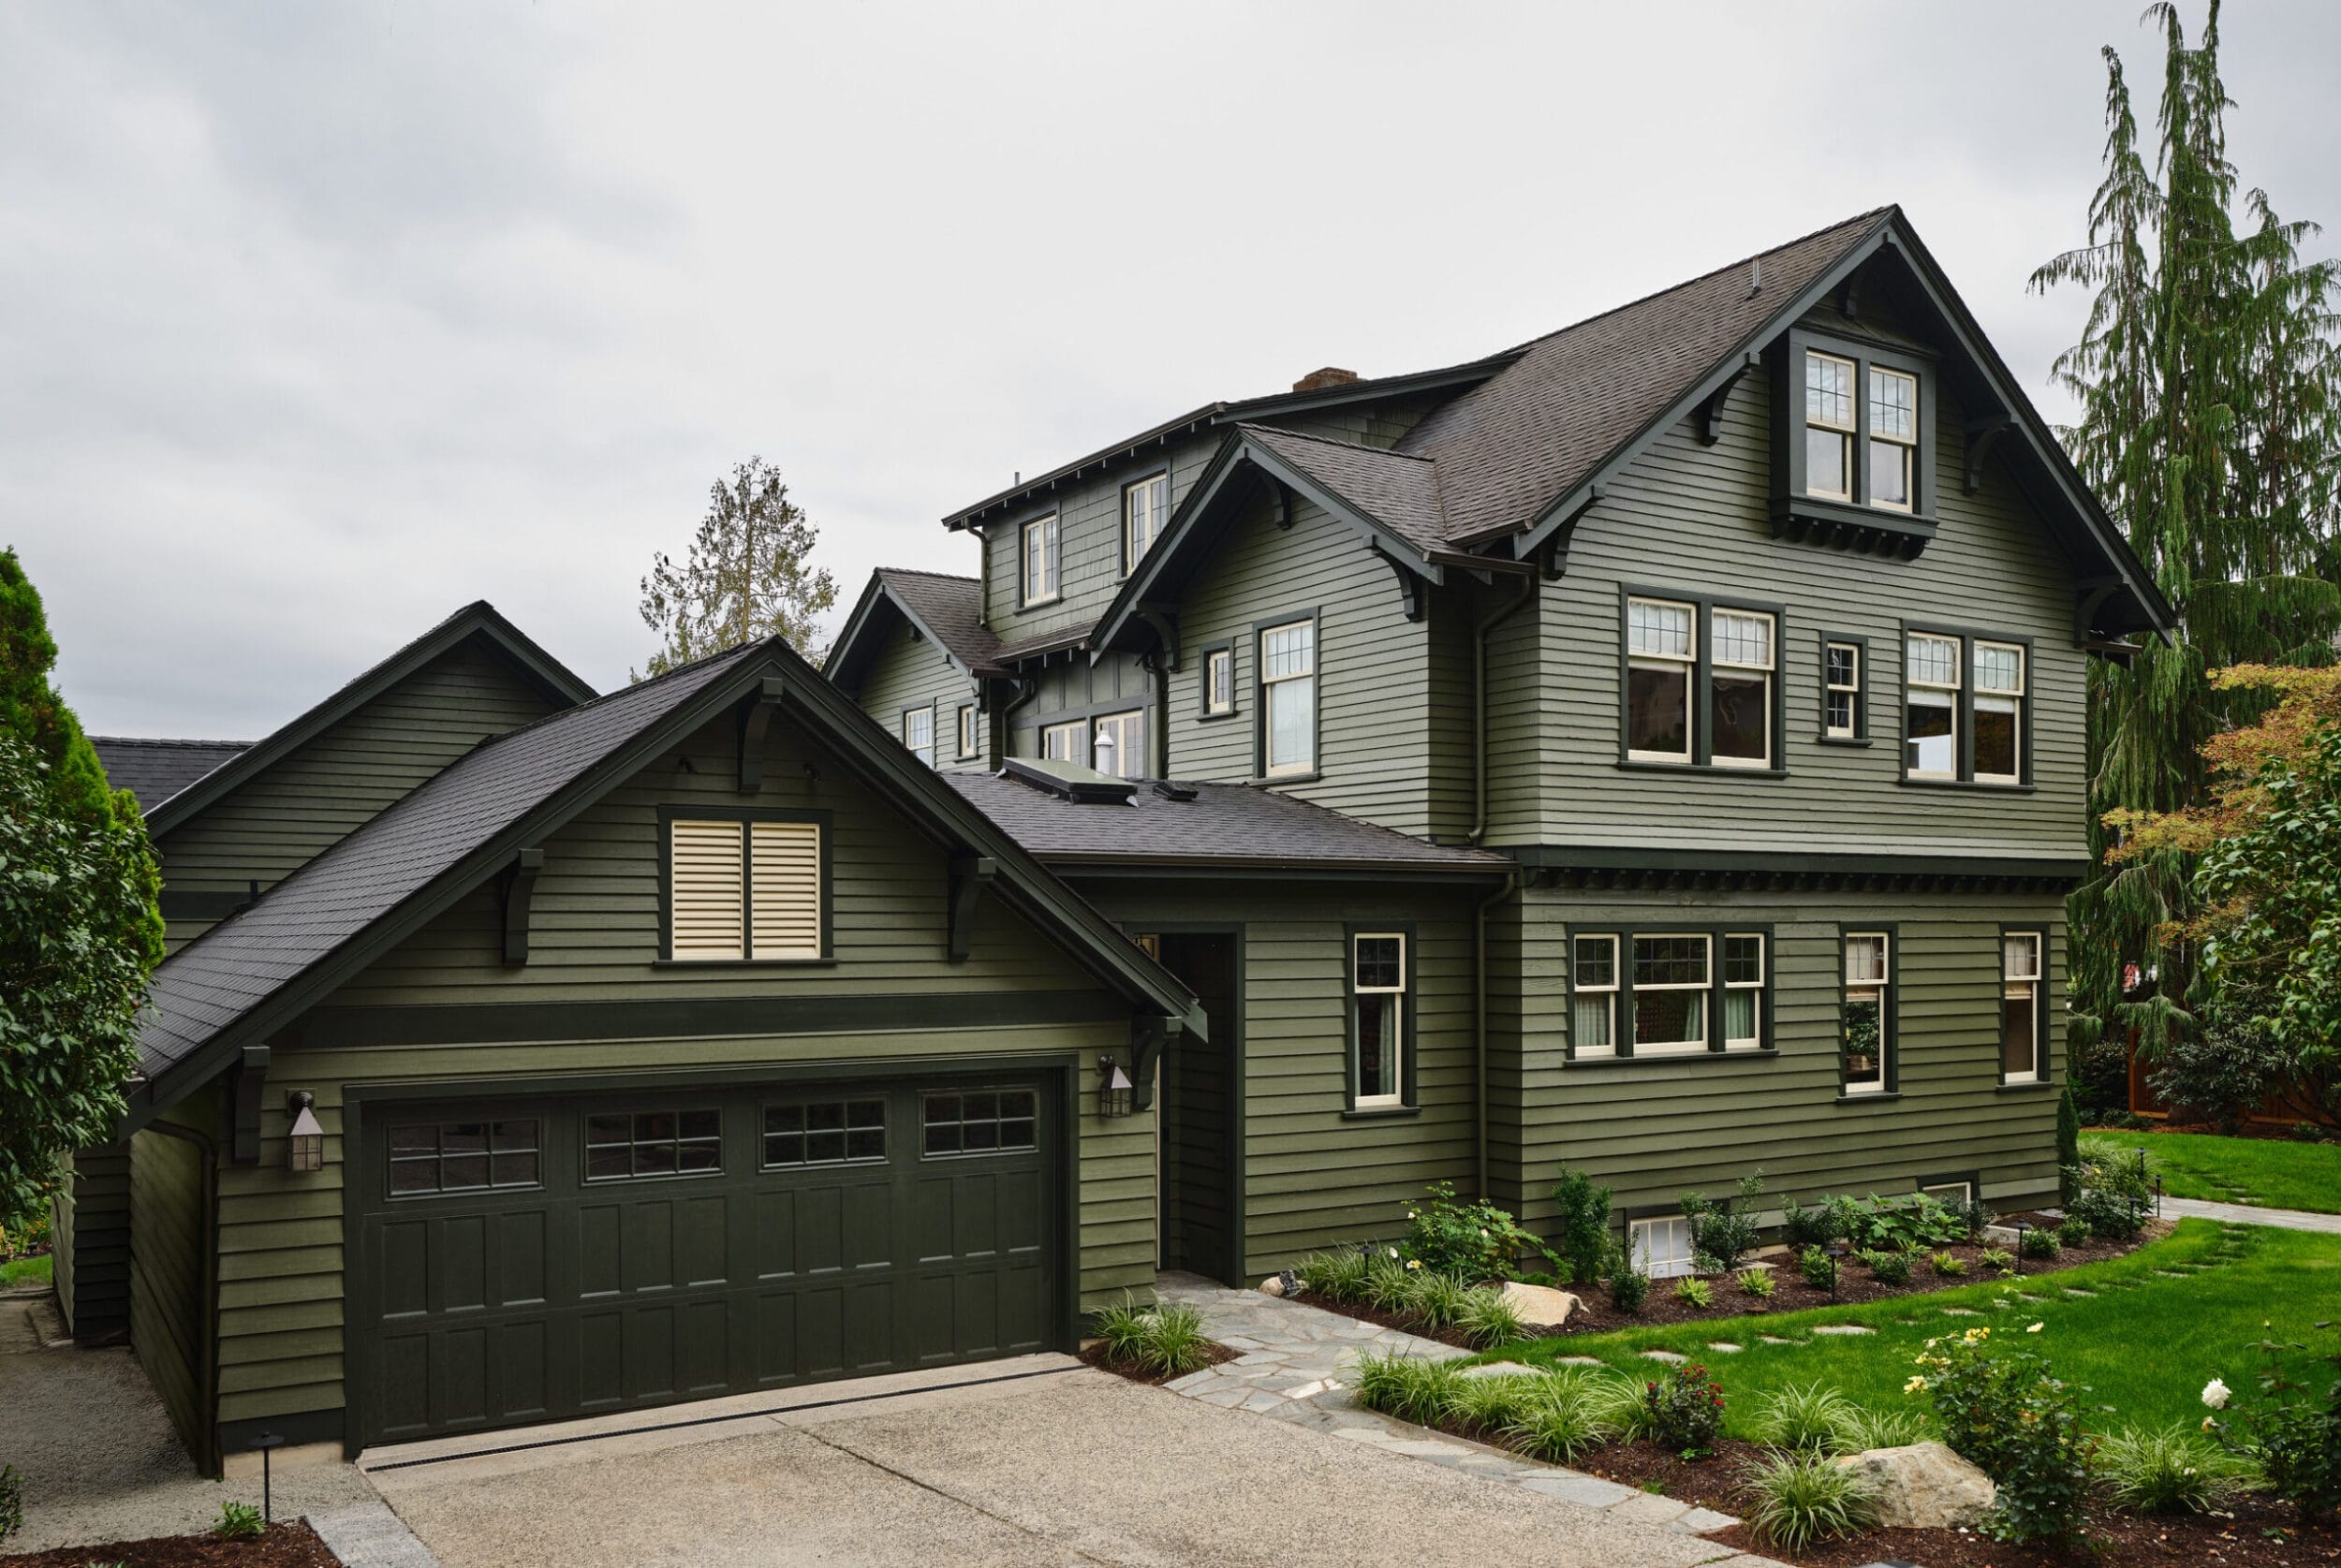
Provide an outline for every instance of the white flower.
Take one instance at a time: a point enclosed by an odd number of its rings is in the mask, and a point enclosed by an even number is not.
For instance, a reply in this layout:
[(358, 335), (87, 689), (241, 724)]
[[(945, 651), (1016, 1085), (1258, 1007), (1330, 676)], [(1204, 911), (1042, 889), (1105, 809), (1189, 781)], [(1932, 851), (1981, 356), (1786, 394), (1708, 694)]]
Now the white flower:
[(2231, 1396), (2231, 1390), (2218, 1377), (2215, 1377), (2205, 1385), (2201, 1396), (2201, 1403), (2213, 1410), (2220, 1410), (2226, 1407)]
[(1393, 1247), (1387, 1250), (1389, 1257), (1394, 1260), (1400, 1256), (1399, 1251)]
[(2044, 1322), (2036, 1322), (2028, 1326), (2025, 1332), (2030, 1333), (2039, 1333), (2044, 1329)]

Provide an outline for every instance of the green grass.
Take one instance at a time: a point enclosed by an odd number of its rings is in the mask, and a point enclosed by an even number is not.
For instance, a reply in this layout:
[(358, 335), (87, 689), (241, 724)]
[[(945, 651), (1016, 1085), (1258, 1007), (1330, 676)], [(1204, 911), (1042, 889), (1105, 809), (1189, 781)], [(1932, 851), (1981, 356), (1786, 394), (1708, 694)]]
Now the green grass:
[(37, 1256), (0, 1262), (0, 1289), (29, 1285), (45, 1285), (52, 1282), (52, 1264), (51, 1254), (42, 1254)]
[(2149, 1151), (2150, 1167), (2161, 1172), (2167, 1195), (2201, 1200), (2253, 1203), (2260, 1206), (2323, 1212), (2341, 1212), (2341, 1144), (2318, 1144), (2201, 1134), (2143, 1134), (2091, 1130), (2083, 1135), (2083, 1149), (2108, 1149), (2130, 1155), (2142, 1145)]
[[(2215, 1374), (2237, 1388), (2247, 1386), (2261, 1366), (2251, 1346), (2263, 1338), (2324, 1342), (2310, 1327), (2341, 1296), (2341, 1238), (2189, 1220), (2167, 1239), (2121, 1258), (2038, 1277), (1989, 1281), (1941, 1292), (1848, 1306), (1529, 1341), (1500, 1347), (1482, 1357), (1547, 1364), (1563, 1356), (1592, 1356), (1638, 1377), (1654, 1376), (1660, 1364), (1641, 1357), (1645, 1349), (1669, 1350), (1702, 1362), (1727, 1393), (1729, 1433), (1752, 1438), (1762, 1397), (1792, 1385), (1818, 1384), (1837, 1389), (1855, 1403), (1882, 1411), (1927, 1408), (1922, 1398), (1901, 1391), (1926, 1338), (1985, 1326), (2045, 1354), (2060, 1377), (2090, 1386), (2083, 1405), (2104, 1428), (2201, 1423), (2200, 1389)], [(1816, 1336), (1816, 1325), (1868, 1326), (1867, 1336)], [(1741, 1344), (1738, 1354), (1710, 1352), (1714, 1340)], [(2066, 1296), (2067, 1286), (2098, 1292), (2088, 1298)], [(1763, 1333), (1801, 1342), (1766, 1345)], [(2035, 1321), (2046, 1326), (2037, 1337), (2024, 1332)], [(1980, 1315), (1946, 1315), (1947, 1307)]]

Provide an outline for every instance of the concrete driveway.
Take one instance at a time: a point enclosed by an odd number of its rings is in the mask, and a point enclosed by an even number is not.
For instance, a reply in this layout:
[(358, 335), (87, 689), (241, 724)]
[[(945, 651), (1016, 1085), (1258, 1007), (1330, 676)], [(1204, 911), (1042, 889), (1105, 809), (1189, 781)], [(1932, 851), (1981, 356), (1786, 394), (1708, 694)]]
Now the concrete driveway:
[[(421, 1463), (411, 1461), (461, 1445), (371, 1453), (361, 1462), (394, 1509), (448, 1568), (557, 1564), (569, 1568), (631, 1568), (672, 1564), (1221, 1564), (1293, 1565), (1534, 1563), (1628, 1568), (1759, 1563), (1711, 1544), (1296, 1426), (1145, 1388), (1057, 1357), (1032, 1357), (1013, 1369), (1038, 1374), (979, 1385), (867, 1398), (861, 1384), (805, 1391), (808, 1401), (853, 1389), (856, 1401), (719, 1420), (693, 1428)], [(473, 1450), (561, 1431), (473, 1440)]]

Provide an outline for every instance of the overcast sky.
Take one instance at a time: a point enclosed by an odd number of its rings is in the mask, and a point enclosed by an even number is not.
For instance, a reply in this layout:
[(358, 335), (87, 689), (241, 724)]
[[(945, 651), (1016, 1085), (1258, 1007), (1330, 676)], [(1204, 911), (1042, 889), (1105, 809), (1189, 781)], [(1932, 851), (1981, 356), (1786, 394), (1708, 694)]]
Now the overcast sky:
[[(0, 0), (0, 529), (46, 594), (66, 694), (95, 732), (257, 738), (463, 603), (484, 596), (605, 689), (649, 652), (636, 585), (655, 550), (683, 550), (718, 473), (753, 452), (777, 463), (815, 520), (845, 608), (876, 564), (973, 570), (942, 513), (1204, 401), (1274, 392), (1320, 364), (1390, 374), (1486, 354), (1875, 205), (1899, 201), (2037, 398), (2085, 301), (2026, 295), (2029, 269), (2079, 239), (2101, 147), (2102, 44), (2120, 48), (2150, 111), (2160, 55), (2132, 0), (1856, 5), (1378, 4), (634, 6), (481, 0), (144, 6)], [(2341, 222), (2341, 5), (2250, 0), (2226, 16), (2232, 154), (2286, 214)]]

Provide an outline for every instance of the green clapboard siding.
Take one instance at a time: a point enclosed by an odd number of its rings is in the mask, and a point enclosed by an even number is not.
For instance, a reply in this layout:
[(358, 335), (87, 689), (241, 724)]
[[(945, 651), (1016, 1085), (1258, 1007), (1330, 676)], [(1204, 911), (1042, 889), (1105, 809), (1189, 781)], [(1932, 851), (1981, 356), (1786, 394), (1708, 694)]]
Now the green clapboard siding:
[[(2072, 570), (2000, 463), (1990, 463), (1978, 494), (1960, 491), (1962, 410), (1948, 402), (1936, 422), (1941, 532), (1913, 562), (1773, 540), (1768, 517), (1771, 399), (1763, 376), (1747, 375), (1731, 393), (1719, 443), (1704, 447), (1686, 420), (1618, 477), (1578, 525), (1565, 577), (1540, 591), (1537, 613), (1523, 613), (1498, 631), (1491, 695), (1492, 843), (1559, 843), (1909, 854), (2084, 855), (2084, 655), (2072, 646)], [(1787, 779), (1751, 779), (1619, 768), (1620, 586), (1627, 585), (1781, 604)], [(1904, 619), (2035, 639), (2030, 673), (2035, 792), (1912, 787), (1900, 783), (1902, 626)], [(1869, 748), (1821, 745), (1820, 641), (1824, 631), (1867, 637)], [(1817, 844), (1806, 806), (1825, 799), (1834, 832)]]
[[(171, 832), (158, 844), (167, 892), (241, 892), (256, 880), (266, 889), (493, 735), (507, 733), (552, 711), (548, 699), (509, 664), (474, 639), (451, 650), (245, 783)], [(174, 950), (215, 922), (183, 918), (169, 921), (168, 936)]]
[(977, 683), (950, 662), (937, 645), (897, 618), (883, 648), (873, 657), (856, 696), (864, 710), (899, 740), (903, 736), (903, 715), (905, 709), (932, 705), (935, 713), (935, 764), (943, 770), (982, 767), (986, 761), (988, 719), (979, 713), (978, 752), (970, 757), (958, 755), (958, 709), (978, 700)]
[[(1014, 644), (1056, 634), (1088, 630), (1112, 601), (1124, 580), (1122, 555), (1122, 491), (1128, 483), (1165, 471), (1170, 478), (1170, 503), (1174, 509), (1218, 447), (1220, 432), (1208, 432), (1165, 451), (1159, 449), (1117, 466), (1110, 475), (1066, 485), (1047, 499), (1024, 504), (1003, 520), (983, 525), (987, 623), (1003, 643)], [(1059, 598), (1044, 605), (1020, 610), (1022, 524), (1053, 510), (1059, 517)]]
[[(1095, 720), (1105, 715), (1139, 711), (1146, 712), (1149, 729), (1145, 742), (1151, 757), (1142, 770), (1150, 777), (1157, 771), (1151, 756), (1157, 745), (1151, 727), (1157, 704), (1155, 681), (1134, 655), (1116, 653), (1092, 661), (1086, 657), (1054, 660), (1031, 674), (1031, 696), (1009, 710), (1007, 755), (1024, 757), (1041, 756), (1040, 728), (1079, 719), (1085, 721), (1072, 758), (1085, 765), (1094, 764)], [(1178, 686), (1173, 683), (1173, 702), (1177, 701)]]
[[(1095, 1116), (1094, 1061), (1128, 1044), (1127, 1012), (1030, 925), (995, 901), (980, 909), (973, 954), (962, 964), (945, 962), (947, 857), (861, 785), (838, 757), (777, 725), (758, 797), (736, 792), (736, 745), (729, 724), (714, 724), (550, 837), (534, 899), (530, 962), (518, 970), (502, 965), (500, 904), (486, 891), (460, 904), (331, 996), (321, 1011), (277, 1045), (270, 1083), (310, 1089), (328, 1136), (325, 1170), (297, 1177), (284, 1168), (284, 1102), (267, 1097), (259, 1163), (220, 1172), (221, 1421), (336, 1410), (344, 1404), (346, 1298), (344, 1086), (429, 1083), (459, 1099), (466, 1084), (629, 1074), (654, 1084), (736, 1069), (771, 1069), (774, 1081), (876, 1061), (899, 1061), (911, 1078), (969, 1058), (1029, 1058), (1047, 1071), (1068, 1060), (1083, 1065), (1078, 1123), (1079, 1228), (1069, 1253), (1083, 1310), (1152, 1283), (1152, 1118), (1104, 1122)], [(833, 964), (704, 967), (658, 964), (657, 807), (697, 801), (720, 810), (761, 805), (832, 812)], [(492, 1025), (457, 1044), (361, 1045), (337, 1042), (331, 1019), (361, 1018), (384, 1028), (438, 1004), (738, 997), (885, 997), (937, 993), (1015, 1007), (1035, 997), (1082, 1021), (985, 1024), (898, 1031), (642, 1039), (596, 1036), (591, 1022), (553, 1038), (498, 1038)]]
[(131, 1258), (131, 1152), (125, 1146), (109, 1146), (78, 1152), (55, 1199), (53, 1236), (54, 1286), (66, 1328), (78, 1339), (94, 1340), (125, 1328), (129, 1318)]
[[(1491, 944), (1502, 967), (1499, 1048), (1492, 1064), (1492, 1123), (1516, 1180), (1500, 1194), (1534, 1224), (1551, 1220), (1550, 1190), (1563, 1168), (1583, 1169), (1614, 1187), (1620, 1206), (1671, 1204), (1685, 1189), (1718, 1192), (1760, 1168), (1774, 1196), (1905, 1192), (1942, 1173), (1978, 1173), (1985, 1199), (2004, 1210), (2054, 1199), (2057, 1184), (2054, 1152), (2054, 1083), (2062, 1077), (2061, 1031), (2052, 1027), (2049, 1086), (1999, 1087), (2000, 933), (2003, 924), (2043, 930), (2049, 950), (2040, 1006), (2052, 1023), (2063, 1015), (2064, 908), (2055, 895), (1968, 893), (1878, 894), (1639, 893), (1531, 889)], [(1770, 995), (1777, 1056), (1569, 1063), (1566, 931), (1574, 924), (1651, 931), (1740, 923), (1773, 926)], [(1898, 929), (1899, 1098), (1839, 1104), (1840, 931), (1889, 923)]]
[(206, 1331), (209, 1241), (204, 1199), (207, 1153), (200, 1144), (149, 1126), (132, 1137), (128, 1164), (133, 1249), (130, 1270), (129, 1326), (133, 1348), (184, 1443), (202, 1464), (209, 1449), (210, 1348)]

